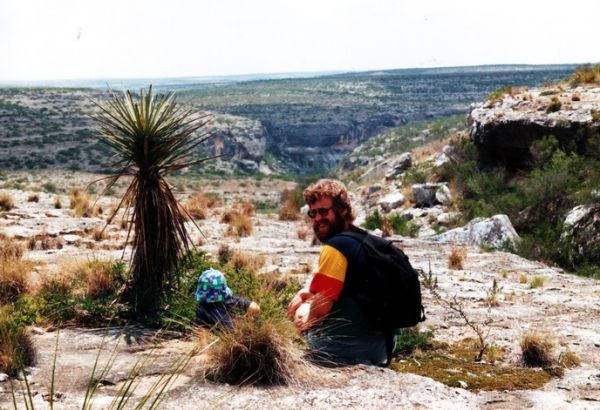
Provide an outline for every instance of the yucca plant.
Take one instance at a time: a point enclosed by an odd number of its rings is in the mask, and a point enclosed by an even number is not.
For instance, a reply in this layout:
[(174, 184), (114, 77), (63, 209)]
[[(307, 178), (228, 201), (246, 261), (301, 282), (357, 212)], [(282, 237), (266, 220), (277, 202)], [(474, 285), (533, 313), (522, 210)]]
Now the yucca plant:
[(165, 176), (176, 171), (217, 157), (199, 155), (210, 148), (200, 146), (213, 135), (200, 131), (209, 121), (208, 115), (197, 112), (183, 104), (178, 103), (173, 93), (154, 95), (150, 86), (146, 94), (142, 89), (137, 101), (129, 90), (120, 95), (110, 92), (110, 99), (104, 104), (91, 100), (102, 111), (92, 117), (99, 123), (98, 138), (114, 150), (117, 161), (109, 166), (116, 170), (116, 174), (102, 179), (107, 181), (101, 196), (123, 177), (131, 177), (131, 181), (121, 201), (108, 219), (109, 224), (121, 208), (130, 219), (128, 239), (133, 232), (132, 247), (132, 256), (127, 285), (123, 293), (125, 301), (132, 303), (136, 311), (150, 311), (159, 306), (171, 288), (177, 284), (178, 266), (192, 243), (184, 223), (193, 221), (174, 196)]

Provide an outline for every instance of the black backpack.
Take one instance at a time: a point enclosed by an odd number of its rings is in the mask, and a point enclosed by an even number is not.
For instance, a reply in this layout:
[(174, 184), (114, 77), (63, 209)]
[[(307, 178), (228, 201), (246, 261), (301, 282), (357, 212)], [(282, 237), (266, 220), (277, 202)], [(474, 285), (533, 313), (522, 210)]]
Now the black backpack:
[(391, 242), (383, 238), (373, 235), (362, 229), (354, 228), (338, 234), (353, 238), (362, 243), (366, 257), (367, 271), (358, 269), (351, 281), (350, 293), (369, 316), (375, 320), (377, 328), (384, 330), (396, 328), (404, 328), (414, 326), (426, 319), (422, 302), (420, 284), (418, 274), (411, 265), (407, 256)]

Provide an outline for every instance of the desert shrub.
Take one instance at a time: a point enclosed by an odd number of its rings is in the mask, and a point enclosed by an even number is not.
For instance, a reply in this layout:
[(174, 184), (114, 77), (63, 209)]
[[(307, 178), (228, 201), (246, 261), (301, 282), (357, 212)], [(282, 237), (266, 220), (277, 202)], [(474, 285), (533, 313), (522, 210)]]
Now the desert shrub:
[(542, 277), (540, 276), (536, 276), (530, 281), (529, 285), (531, 289), (535, 289), (544, 285), (545, 281), (546, 280)]
[(218, 259), (219, 263), (223, 265), (226, 264), (232, 259), (233, 255), (233, 250), (226, 244), (221, 244), (218, 249), (217, 254)]
[(83, 324), (102, 323), (111, 320), (118, 321), (122, 316), (129, 317), (128, 306), (117, 303), (118, 293), (125, 283), (126, 268), (124, 262), (114, 262), (91, 261), (70, 266), (65, 266), (60, 276), (44, 278), (38, 291), (38, 296), (40, 303), (39, 313), (44, 320), (59, 324), (72, 321)]
[(12, 302), (22, 294), (27, 293), (30, 289), (30, 273), (33, 267), (34, 262), (22, 259), (23, 253), (23, 246), (12, 238), (1, 236), (0, 239), (0, 299), (5, 302)]
[(285, 189), (282, 195), (282, 205), (279, 211), (278, 215), (280, 220), (293, 221), (299, 220), (301, 217), (300, 213), (300, 209), (304, 204), (304, 199), (302, 194), (302, 190), (297, 188), (298, 189)]
[(586, 141), (585, 149), (580, 148), (577, 154), (574, 145), (560, 141), (551, 135), (534, 142), (530, 148), (531, 156), (530, 171), (522, 170), (518, 173), (500, 168), (490, 172), (481, 172), (477, 167), (477, 153), (475, 147), (464, 138), (451, 141), (450, 160), (435, 171), (450, 182), (451, 187), (456, 194), (455, 199), (457, 207), (463, 212), (461, 224), (478, 217), (488, 217), (498, 214), (506, 214), (522, 239), (516, 246), (515, 252), (529, 259), (540, 260), (574, 271), (592, 261), (585, 256), (574, 263), (573, 252), (559, 246), (565, 214), (579, 203), (591, 203), (595, 200), (592, 193), (598, 189), (600, 178), (598, 163), (600, 140), (596, 132), (584, 128), (580, 133), (580, 139)]
[(37, 194), (32, 194), (28, 196), (27, 201), (30, 202), (35, 202), (35, 203), (39, 202), (39, 195)]
[(238, 211), (234, 209), (230, 208), (229, 208), (225, 210), (221, 216), (220, 221), (220, 223), (226, 223), (228, 224), (232, 222), (238, 214)]
[(586, 84), (600, 84), (600, 64), (594, 65), (586, 64), (577, 68), (575, 72), (570, 76), (569, 81), (570, 85), (574, 86)]
[(79, 217), (93, 217), (93, 210), (90, 204), (90, 199), (88, 194), (82, 193), (79, 189), (75, 188), (71, 190), (69, 195), (70, 207), (73, 211), (74, 216)]
[(20, 259), (23, 255), (23, 247), (20, 243), (15, 240), (0, 233), (0, 260), (4, 261), (7, 260), (15, 260)]
[(5, 302), (13, 302), (20, 296), (30, 291), (31, 289), (31, 276), (30, 272), (33, 270), (34, 262), (20, 259), (7, 260), (5, 259), (0, 261), (0, 299)]
[(208, 210), (214, 206), (216, 201), (214, 196), (210, 196), (199, 190), (194, 197), (187, 201), (184, 206), (189, 215), (194, 219), (206, 219)]
[(432, 341), (434, 337), (433, 331), (428, 329), (424, 332), (421, 332), (418, 327), (404, 328), (400, 334), (396, 335), (396, 345), (394, 353), (399, 354), (409, 355), (418, 349), (423, 351), (426, 350), (430, 350), (433, 346)]
[(103, 240), (105, 236), (105, 231), (103, 227), (95, 227), (93, 230), (92, 234), (92, 238), (96, 241), (99, 242)]
[(372, 213), (366, 216), (365, 221), (362, 225), (365, 229), (371, 230), (380, 229), (384, 230), (385, 229), (384, 236), (389, 236), (393, 233), (399, 235), (414, 237), (418, 236), (419, 227), (418, 225), (409, 223), (399, 214), (394, 214), (390, 216), (385, 216), (380, 213), (378, 209), (375, 209)]
[(525, 366), (530, 367), (546, 367), (552, 365), (554, 361), (552, 357), (552, 353), (554, 348), (554, 344), (549, 336), (534, 332), (532, 332), (523, 336), (520, 341), (520, 345), (522, 353), (522, 361)]
[(377, 208), (373, 212), (365, 217), (365, 221), (362, 226), (366, 229), (370, 230), (381, 229), (382, 226), (384, 221), (384, 217), (381, 214)]
[(212, 371), (211, 378), (220, 381), (237, 385), (285, 385), (294, 381), (294, 348), (291, 337), (280, 329), (282, 322), (245, 319), (241, 319), (236, 322), (231, 332), (220, 332), (220, 343), (216, 344), (211, 353)]
[(452, 244), (450, 254), (448, 258), (448, 268), (454, 270), (462, 270), (464, 266), (464, 260), (466, 256), (466, 249), (457, 247), (456, 245)]
[(256, 212), (253, 203), (249, 201), (242, 201), (237, 204), (237, 206), (240, 210), (240, 213), (245, 216), (250, 217), (255, 216)]
[(488, 101), (495, 102), (500, 100), (506, 95), (512, 96), (514, 94), (513, 87), (509, 85), (506, 85), (496, 90), (487, 96), (485, 97), (485, 101)]
[(14, 199), (8, 194), (3, 193), (1, 194), (0, 195), (0, 211), (9, 211), (13, 209), (15, 205), (14, 203)]
[(546, 109), (546, 113), (551, 113), (556, 112), (560, 110), (562, 106), (562, 104), (559, 98), (555, 96), (553, 96), (550, 103), (548, 105)]
[(10, 376), (16, 376), (18, 372), (26, 366), (32, 366), (36, 364), (37, 356), (33, 341), (30, 336), (25, 327), (14, 313), (12, 308), (5, 306), (0, 309), (0, 372), (6, 373)]
[(38, 292), (38, 296), (40, 303), (40, 314), (43, 319), (55, 323), (62, 323), (74, 319), (75, 313), (76, 298), (72, 294), (72, 284), (70, 280), (51, 279), (43, 282)]
[(265, 257), (262, 255), (253, 255), (247, 252), (238, 250), (233, 252), (233, 256), (230, 261), (233, 267), (237, 270), (244, 268), (248, 269), (252, 271), (256, 271), (262, 267), (263, 267), (266, 261)]
[(42, 187), (46, 192), (54, 194), (55, 193), (58, 191), (56, 185), (50, 182), (45, 182), (47, 183), (42, 184)]
[(563, 367), (569, 369), (575, 367), (581, 366), (581, 362), (579, 358), (574, 352), (570, 350), (565, 350), (567, 351), (562, 352), (558, 360), (558, 364)]
[(253, 223), (251, 219), (247, 216), (243, 214), (237, 212), (233, 214), (232, 219), (228, 222), (228, 226), (227, 235), (235, 237), (247, 237), (251, 235), (253, 228)]
[(393, 229), (388, 219), (384, 219), (381, 229), (382, 231), (382, 237), (388, 237), (393, 235)]

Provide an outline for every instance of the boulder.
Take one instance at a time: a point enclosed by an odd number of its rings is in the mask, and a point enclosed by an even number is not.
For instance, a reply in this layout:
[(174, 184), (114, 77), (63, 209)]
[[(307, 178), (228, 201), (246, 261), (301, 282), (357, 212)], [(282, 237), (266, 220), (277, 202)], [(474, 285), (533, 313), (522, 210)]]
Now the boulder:
[(460, 212), (446, 212), (441, 214), (437, 217), (437, 221), (440, 225), (448, 227), (453, 225), (462, 217), (462, 213)]
[(428, 183), (424, 184), (417, 184), (412, 186), (416, 206), (425, 207), (431, 207), (438, 204), (443, 204), (450, 200), (450, 192), (447, 186), (447, 183)]
[(453, 229), (441, 234), (430, 237), (430, 240), (438, 242), (451, 242), (460, 245), (475, 245), (491, 249), (496, 249), (500, 250), (511, 246), (520, 241), (520, 238), (509, 220), (508, 216), (500, 214), (489, 218), (476, 218), (463, 227)]
[(410, 153), (407, 152), (402, 154), (395, 160), (393, 162), (389, 168), (385, 176), (386, 179), (390, 179), (396, 176), (401, 174), (412, 166), (412, 158)]
[(560, 245), (561, 252), (565, 253), (566, 258), (574, 263), (579, 264), (585, 263), (600, 264), (600, 204), (594, 204), (592, 205), (583, 205), (576, 207), (569, 212), (565, 219), (563, 232), (560, 239), (561, 247)]
[(378, 202), (382, 210), (387, 213), (402, 206), (406, 200), (404, 196), (401, 192), (397, 191), (387, 195)]

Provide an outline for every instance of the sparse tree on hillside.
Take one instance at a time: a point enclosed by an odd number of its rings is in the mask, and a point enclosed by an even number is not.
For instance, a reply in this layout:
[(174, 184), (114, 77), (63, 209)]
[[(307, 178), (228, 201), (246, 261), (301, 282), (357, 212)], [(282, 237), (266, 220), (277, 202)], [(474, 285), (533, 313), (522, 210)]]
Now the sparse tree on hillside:
[(198, 154), (203, 151), (199, 146), (212, 136), (199, 131), (210, 121), (207, 116), (177, 102), (173, 93), (153, 95), (151, 85), (147, 92), (141, 91), (138, 100), (128, 90), (121, 95), (110, 92), (110, 99), (104, 104), (91, 100), (102, 111), (92, 117), (99, 123), (98, 138), (114, 149), (117, 161), (108, 166), (116, 170), (116, 174), (102, 179), (108, 181), (102, 194), (123, 177), (131, 177), (131, 181), (119, 205), (110, 218), (109, 223), (120, 208), (130, 220), (128, 238), (133, 233), (133, 251), (128, 281), (123, 293), (124, 299), (132, 303), (136, 311), (149, 311), (159, 306), (169, 291), (178, 284), (177, 268), (186, 252), (191, 247), (191, 240), (184, 224), (191, 219), (187, 213), (174, 196), (165, 176), (175, 171), (215, 158), (206, 156), (198, 159)]

